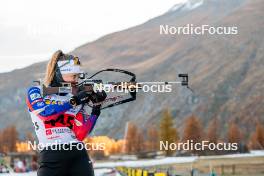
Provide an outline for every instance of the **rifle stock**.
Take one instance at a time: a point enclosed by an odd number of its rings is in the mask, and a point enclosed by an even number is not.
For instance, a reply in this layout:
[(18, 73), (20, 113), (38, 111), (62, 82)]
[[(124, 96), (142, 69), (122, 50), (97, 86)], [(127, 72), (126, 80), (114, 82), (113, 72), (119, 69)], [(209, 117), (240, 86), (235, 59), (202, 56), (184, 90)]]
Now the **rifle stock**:
[(71, 94), (75, 95), (80, 91), (92, 92), (93, 91), (93, 87), (92, 85), (88, 85), (79, 87), (65, 86), (64, 85), (60, 87), (46, 87), (44, 84), (42, 87), (42, 92), (43, 96), (54, 94), (67, 93), (73, 93)]

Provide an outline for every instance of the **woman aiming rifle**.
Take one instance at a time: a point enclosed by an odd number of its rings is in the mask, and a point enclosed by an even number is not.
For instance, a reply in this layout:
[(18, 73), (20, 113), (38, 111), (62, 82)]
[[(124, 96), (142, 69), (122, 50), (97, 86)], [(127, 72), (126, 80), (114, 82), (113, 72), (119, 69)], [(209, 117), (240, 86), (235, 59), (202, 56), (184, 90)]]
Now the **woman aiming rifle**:
[[(93, 129), (96, 122), (100, 114), (100, 102), (104, 101), (106, 97), (105, 92), (94, 92), (89, 94), (83, 91), (79, 92), (75, 95), (68, 93), (53, 94), (42, 97), (41, 90), (40, 86), (29, 87), (26, 100), (31, 118), (34, 125), (36, 134), (41, 145), (46, 146), (39, 152), (39, 168), (37, 174), (39, 176), (93, 176), (94, 174), (92, 164), (82, 141)], [(79, 59), (72, 55), (65, 54), (59, 50), (53, 54), (53, 55), (47, 66), (45, 78), (45, 86), (52, 87), (60, 87), (63, 82), (70, 83), (73, 88), (78, 81), (79, 75), (81, 72)], [(92, 109), (91, 115), (88, 115), (84, 108), (85, 104), (89, 102), (90, 100), (95, 104)]]

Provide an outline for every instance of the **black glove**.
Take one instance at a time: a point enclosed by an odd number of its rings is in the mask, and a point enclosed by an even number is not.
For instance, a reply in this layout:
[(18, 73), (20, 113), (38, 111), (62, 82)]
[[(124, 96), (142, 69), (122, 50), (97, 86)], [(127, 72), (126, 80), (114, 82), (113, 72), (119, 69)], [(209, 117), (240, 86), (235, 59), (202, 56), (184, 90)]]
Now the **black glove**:
[(93, 106), (92, 110), (91, 115), (96, 115), (98, 117), (100, 115), (101, 111), (101, 105), (96, 105), (94, 106)]
[(90, 95), (90, 99), (94, 104), (102, 102), (106, 99), (107, 95), (105, 91), (103, 89), (101, 92), (97, 91), (99, 92), (94, 92)]
[(95, 104), (97, 103), (103, 102), (106, 99), (107, 95), (103, 89), (101, 92), (95, 92), (97, 93), (93, 92), (90, 96), (91, 101), (96, 105), (93, 106), (91, 114), (94, 115), (99, 116), (101, 111), (101, 104), (97, 105)]
[(81, 91), (75, 96), (71, 97), (69, 103), (70, 101), (70, 104), (74, 106), (87, 103), (89, 102), (90, 98), (91, 94), (90, 96), (87, 92), (83, 91)]

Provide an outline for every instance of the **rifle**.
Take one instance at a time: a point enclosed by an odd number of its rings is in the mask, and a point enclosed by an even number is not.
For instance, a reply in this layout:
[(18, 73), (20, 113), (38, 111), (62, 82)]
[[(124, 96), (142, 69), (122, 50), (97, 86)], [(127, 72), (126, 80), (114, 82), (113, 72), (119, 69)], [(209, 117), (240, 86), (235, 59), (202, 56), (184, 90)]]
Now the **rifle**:
[[(111, 88), (111, 90), (124, 90), (125, 93), (130, 95), (130, 98), (125, 99), (115, 102), (104, 107), (101, 107), (101, 109), (105, 109), (132, 101), (136, 100), (136, 94), (138, 90), (143, 88), (144, 85), (155, 84), (159, 85), (174, 84), (181, 84), (181, 85), (186, 87), (192, 91), (189, 87), (188, 82), (188, 74), (179, 74), (178, 77), (183, 79), (181, 80), (183, 81), (160, 82), (137, 82), (136, 79), (136, 75), (133, 73), (126, 70), (109, 68), (109, 69), (100, 70), (91, 76), (90, 77), (86, 76), (89, 74), (85, 73), (84, 73), (80, 75), (81, 82), (73, 86), (69, 83), (62, 83), (62, 87), (47, 87), (44, 85), (42, 85), (42, 95), (44, 96), (52, 94), (71, 93), (75, 95), (80, 91), (86, 91), (87, 93), (91, 93), (94, 91), (102, 89), (102, 86)], [(104, 82), (101, 80), (95, 79), (91, 79), (102, 72), (116, 72), (124, 74), (130, 76), (130, 80), (125, 82)], [(115, 101), (119, 98), (123, 96), (119, 96), (108, 98), (103, 102), (111, 101)], [(88, 106), (92, 107), (93, 106), (88, 104)]]

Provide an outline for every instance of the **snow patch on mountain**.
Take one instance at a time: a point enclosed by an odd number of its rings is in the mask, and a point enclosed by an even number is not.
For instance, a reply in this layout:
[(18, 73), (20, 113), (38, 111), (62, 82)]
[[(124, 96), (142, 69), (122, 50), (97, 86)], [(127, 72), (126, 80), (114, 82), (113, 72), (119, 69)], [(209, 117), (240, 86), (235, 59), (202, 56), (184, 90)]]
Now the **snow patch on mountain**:
[(194, 9), (200, 6), (204, 3), (204, 0), (188, 0), (184, 1), (175, 5), (170, 9), (169, 10), (168, 12), (183, 11), (193, 10)]

